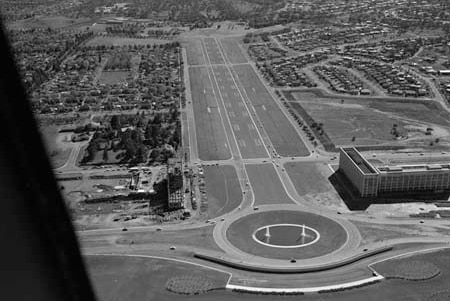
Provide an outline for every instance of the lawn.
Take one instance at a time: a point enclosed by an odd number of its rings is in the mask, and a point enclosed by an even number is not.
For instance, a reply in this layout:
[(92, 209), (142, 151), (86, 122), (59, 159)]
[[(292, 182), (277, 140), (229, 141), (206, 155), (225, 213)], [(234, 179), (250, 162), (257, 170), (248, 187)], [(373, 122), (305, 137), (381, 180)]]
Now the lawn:
[(210, 219), (227, 213), (238, 207), (242, 199), (242, 193), (236, 171), (233, 166), (206, 166), (204, 169), (207, 195), (208, 199), (208, 215)]
[[(293, 257), (297, 259), (307, 259), (322, 256), (336, 250), (346, 242), (347, 236), (346, 231), (336, 222), (330, 219), (314, 214), (304, 212), (296, 211), (278, 210), (280, 211), (263, 212), (252, 214), (233, 222), (227, 230), (227, 238), (234, 246), (250, 254), (269, 258), (284, 259), (289, 259)], [(252, 237), (254, 231), (261, 227), (275, 224), (296, 224), (300, 225), (304, 224), (314, 229), (319, 232), (320, 236), (319, 240), (313, 244), (299, 248), (285, 249), (276, 248), (265, 246), (255, 241)]]
[(196, 65), (200, 65), (205, 64), (202, 48), (201, 41), (194, 39), (192, 39), (185, 43), (184, 44), (186, 50), (187, 58), (187, 64), (191, 66)]
[(252, 188), (254, 193), (255, 201), (255, 205), (272, 204), (292, 204), (293, 202), (286, 192), (274, 168), (271, 164), (246, 164), (245, 166), (250, 182)]
[(217, 92), (221, 97), (225, 106), (228, 117), (241, 154), (242, 158), (246, 159), (253, 158), (267, 158), (268, 154), (261, 140), (255, 124), (251, 118), (249, 112), (246, 108), (243, 99), (238, 91), (236, 86), (231, 77), (229, 70), (224, 66), (213, 66), (213, 72), (218, 84), (216, 86), (219, 92)]
[(262, 123), (266, 132), (275, 148), (280, 155), (288, 157), (293, 156), (307, 156), (310, 154), (308, 149), (305, 145), (293, 126), (289, 121), (266, 88), (263, 83), (254, 70), (250, 65), (236, 65), (233, 68), (240, 84), (240, 88), (244, 90), (247, 96), (254, 107), (258, 116)]
[(200, 159), (205, 160), (222, 160), (230, 158), (231, 154), (227, 143), (227, 139), (218, 106), (212, 88), (206, 67), (190, 67), (189, 70), (190, 85), (194, 112), (198, 150)]
[(23, 29), (38, 28), (45, 29), (49, 28), (56, 29), (62, 28), (70, 26), (77, 26), (77, 24), (84, 23), (90, 20), (87, 18), (73, 19), (62, 16), (53, 16), (51, 17), (35, 17), (27, 19), (21, 20), (16, 21), (9, 25), (8, 26), (15, 29)]
[[(313, 118), (316, 123), (322, 123), (325, 131), (336, 146), (347, 145), (407, 144), (412, 145), (427, 146), (429, 142), (439, 138), (441, 144), (449, 142), (450, 121), (450, 115), (433, 103), (397, 101), (382, 99), (333, 98), (310, 92), (297, 92), (292, 94), (299, 103), (291, 102), (292, 108), (297, 111), (301, 111), (301, 106)], [(390, 133), (395, 123), (404, 137), (397, 139)], [(428, 127), (434, 128), (433, 134), (428, 136), (424, 134)]]
[(333, 189), (327, 178), (322, 174), (319, 168), (318, 164), (312, 163), (289, 162), (284, 164), (286, 170), (299, 195), (303, 196), (312, 193), (316, 194), (318, 193), (327, 192)]
[(52, 125), (48, 125), (40, 128), (45, 147), (46, 147), (49, 158), (52, 164), (53, 168), (60, 168), (66, 163), (70, 156), (73, 147), (69, 145), (70, 141), (63, 141), (67, 139), (67, 135), (61, 134), (58, 133), (58, 126)]
[(237, 63), (247, 63), (248, 61), (244, 54), (243, 53), (239, 45), (237, 40), (232, 38), (226, 38), (220, 40), (220, 44), (221, 44), (223, 50), (227, 57), (229, 62), (234, 64)]
[[(433, 294), (438, 294), (448, 289), (448, 282), (450, 278), (450, 250), (411, 257), (415, 260), (427, 260), (435, 264), (441, 271), (440, 275), (432, 279), (422, 282), (399, 280), (389, 280), (363, 287), (335, 293), (315, 294), (300, 296), (282, 296), (238, 293), (222, 290), (217, 290), (204, 294), (192, 296), (180, 295), (168, 292), (164, 289), (166, 281), (170, 277), (168, 269), (172, 268), (176, 271), (185, 271), (190, 268), (184, 264), (166, 262), (161, 260), (129, 258), (125, 257), (114, 257), (86, 256), (86, 261), (91, 278), (100, 301), (125, 300), (133, 301), (150, 300), (179, 300), (188, 301), (206, 300), (229, 301), (251, 301), (295, 300), (316, 301), (358, 301), (363, 300), (368, 301), (391, 300), (399, 301), (422, 300), (429, 301), (449, 299), (428, 299)], [(220, 277), (219, 285), (223, 286), (221, 280), (225, 282), (228, 276), (216, 273), (213, 278)], [(157, 271), (165, 273), (153, 273)], [(207, 271), (208, 275), (213, 272)], [(270, 277), (277, 277), (275, 274)], [(206, 271), (201, 268), (201, 272)]]
[(127, 71), (103, 71), (100, 76), (99, 79), (98, 83), (101, 84), (111, 85), (116, 84), (123, 82), (126, 82), (128, 77), (132, 74), (131, 73)]
[[(186, 296), (170, 292), (166, 288), (166, 283), (175, 276), (183, 276), (200, 277), (208, 279), (215, 289), (220, 289), (224, 287), (228, 279), (228, 274), (185, 263), (160, 259), (137, 257), (113, 256), (86, 256), (85, 260), (87, 264), (90, 277), (94, 285), (94, 289), (100, 301), (124, 300), (131, 301), (154, 300), (185, 300)], [(205, 297), (211, 297), (210, 293), (205, 293)]]
[(85, 163), (82, 165), (89, 165), (110, 164), (116, 164), (120, 163), (123, 158), (125, 151), (123, 150), (113, 151), (115, 150), (108, 150), (107, 152), (108, 154), (106, 160), (104, 160), (104, 151), (102, 150), (97, 152), (96, 152), (95, 156), (93, 160)]
[(223, 64), (225, 63), (223, 57), (216, 41), (214, 38), (205, 38), (204, 41), (205, 48), (207, 52), (208, 57), (211, 64)]
[(140, 45), (153, 45), (166, 44), (172, 41), (159, 39), (149, 38), (134, 38), (120, 37), (98, 36), (87, 42), (86, 46), (98, 46), (102, 45), (109, 46), (117, 46)]

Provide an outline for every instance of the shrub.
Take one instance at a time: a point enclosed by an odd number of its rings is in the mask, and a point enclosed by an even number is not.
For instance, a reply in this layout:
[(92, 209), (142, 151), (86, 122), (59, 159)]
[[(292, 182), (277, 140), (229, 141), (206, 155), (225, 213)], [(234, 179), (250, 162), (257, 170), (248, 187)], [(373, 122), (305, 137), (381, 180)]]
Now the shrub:
[(208, 279), (204, 277), (192, 275), (183, 275), (181, 276), (176, 276), (172, 277), (167, 281), (166, 285), (166, 289), (172, 292), (180, 294), (191, 295), (204, 293), (214, 289), (213, 283)]

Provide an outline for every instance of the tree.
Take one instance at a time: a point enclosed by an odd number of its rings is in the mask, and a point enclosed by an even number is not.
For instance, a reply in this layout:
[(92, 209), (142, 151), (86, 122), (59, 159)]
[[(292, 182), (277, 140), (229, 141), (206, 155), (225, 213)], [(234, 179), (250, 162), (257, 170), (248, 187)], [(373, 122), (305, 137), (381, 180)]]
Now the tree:
[(111, 118), (110, 125), (111, 123), (111, 128), (115, 130), (120, 130), (122, 125), (121, 123), (121, 119), (119, 115), (113, 115)]
[(149, 141), (150, 146), (155, 147), (157, 144), (160, 138), (160, 126), (155, 124), (150, 124), (150, 122), (147, 126), (145, 134), (145, 138)]
[(108, 149), (106, 146), (103, 152), (103, 160), (104, 162), (108, 162), (109, 158)]

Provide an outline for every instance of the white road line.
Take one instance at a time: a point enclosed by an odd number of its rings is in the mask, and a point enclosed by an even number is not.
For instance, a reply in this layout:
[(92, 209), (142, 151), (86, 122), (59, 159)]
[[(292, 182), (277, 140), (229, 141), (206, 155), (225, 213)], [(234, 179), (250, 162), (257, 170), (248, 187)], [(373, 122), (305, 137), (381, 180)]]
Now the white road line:
[[(214, 95), (214, 98), (218, 106), (219, 110), (219, 114), (221, 118), (223, 131), (227, 140), (227, 144), (230, 145), (229, 139), (225, 127), (225, 122), (221, 113), (219, 104), (218, 99), (213, 86), (213, 82), (209, 73), (209, 68), (207, 65), (206, 69), (208, 76), (210, 80), (212, 91)], [(201, 42), (202, 46), (202, 52), (204, 56), (208, 59), (209, 63), (210, 65), (211, 63), (209, 57), (207, 53), (203, 48), (203, 42)], [(232, 148), (229, 148), (231, 159), (234, 159), (234, 155), (231, 149)]]
[[(256, 123), (252, 116), (251, 117), (250, 111), (248, 107), (245, 103), (245, 100), (234, 77), (228, 65), (225, 65), (226, 69), (227, 69), (228, 73), (233, 81), (234, 86), (237, 88), (237, 92), (238, 92), (241, 99), (241, 101), (244, 105), (246, 109), (247, 110), (242, 113), (246, 112), (247, 115), (244, 116), (250, 116), (250, 118), (253, 124), (256, 125)], [(265, 144), (263, 144), (267, 155), (270, 159), (270, 153)], [(256, 131), (261, 141), (264, 141), (261, 134), (259, 130)], [(223, 58), (225, 56), (222, 52), (221, 48), (218, 46), (220, 52)], [(218, 43), (216, 38), (214, 38), (216, 42), (217, 43)]]
[[(217, 83), (215, 74), (214, 73), (213, 67), (211, 67), (212, 76), (214, 79), (218, 89), (218, 92), (221, 98), (222, 103), (225, 104), (225, 102), (221, 94), (218, 83)], [(241, 155), (240, 149), (238, 144), (237, 139), (235, 135), (233, 130), (231, 129), (231, 132), (236, 143), (237, 150), (239, 154), (240, 158), (242, 158), (242, 153)], [(226, 117), (231, 128), (231, 125), (232, 124), (229, 118), (228, 114), (225, 114)], [(206, 52), (206, 57), (208, 58), (209, 64), (211, 64), (208, 52)], [(211, 77), (209, 73), (209, 68), (208, 70), (208, 74), (212, 83), (212, 81)], [(227, 138), (228, 140), (228, 136), (227, 134)], [(228, 142), (229, 144), (229, 141)]]
[[(238, 171), (237, 169), (238, 177), (239, 177), (239, 171), (240, 169), (241, 170), (244, 177), (244, 179), (239, 178), (239, 184), (240, 182), (241, 190), (243, 193), (247, 192), (247, 183), (250, 185), (252, 198), (251, 203), (251, 207), (253, 207), (255, 202), (255, 195), (252, 188), (250, 184), (250, 181), (246, 170), (244, 165), (241, 160), (236, 167), (239, 169)], [(236, 147), (242, 161), (242, 154), (241, 154), (237, 139), (233, 130), (231, 129), (231, 132), (233, 136), (234, 140), (236, 144)], [(245, 201), (245, 196), (243, 195), (241, 203), (236, 210), (240, 210)], [(206, 56), (208, 59), (210, 65), (212, 64), (211, 63), (208, 52), (205, 52)], [(226, 113), (225, 115), (228, 120), (230, 127), (231, 128), (231, 122)], [(214, 79), (215, 77), (213, 68), (211, 65), (211, 70), (213, 74)], [(231, 72), (228, 70), (229, 74), (232, 76)], [(236, 85), (236, 89), (239, 91), (238, 87)], [(224, 101), (222, 97), (222, 102), (224, 105)], [(220, 93), (220, 89), (218, 89), (219, 95)], [(204, 51), (203, 47), (202, 46), (202, 51)], [(217, 81), (216, 83), (217, 87), (218, 87)], [(228, 139), (228, 135), (226, 135), (227, 137), (227, 141)], [(225, 58), (224, 61), (225, 63)], [(208, 74), (209, 76), (209, 71)], [(241, 183), (244, 182), (246, 183)]]

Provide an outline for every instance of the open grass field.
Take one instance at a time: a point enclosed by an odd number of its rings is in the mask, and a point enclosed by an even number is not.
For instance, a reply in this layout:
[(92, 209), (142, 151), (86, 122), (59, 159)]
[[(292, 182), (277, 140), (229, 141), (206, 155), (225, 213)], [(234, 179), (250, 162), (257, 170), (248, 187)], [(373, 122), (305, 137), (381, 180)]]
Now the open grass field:
[(234, 38), (225, 38), (220, 40), (220, 43), (225, 54), (229, 62), (233, 64), (246, 63), (248, 62), (239, 45), (237, 40)]
[(89, 18), (84, 18), (74, 19), (62, 16), (54, 16), (50, 17), (35, 17), (27, 19), (21, 20), (16, 21), (8, 25), (9, 28), (16, 29), (25, 29), (38, 28), (45, 29), (49, 28), (56, 29), (74, 26), (77, 26), (77, 24), (81, 24), (89, 21)]
[(138, 38), (116, 37), (102, 36), (98, 36), (87, 42), (86, 46), (98, 46), (102, 45), (109, 46), (117, 46), (140, 45), (154, 45), (165, 44), (171, 42), (170, 40), (157, 39), (151, 38)]
[(223, 101), (225, 107), (227, 111), (228, 118), (230, 121), (233, 132), (241, 154), (243, 159), (252, 158), (267, 158), (268, 154), (255, 125), (235, 84), (228, 69), (224, 66), (213, 66), (212, 68), (214, 77), (217, 81), (217, 85), (218, 93)]
[[(187, 301), (206, 300), (229, 301), (253, 301), (292, 300), (321, 301), (358, 301), (362, 300), (369, 301), (389, 300), (396, 301), (408, 301), (417, 300), (426, 301), (449, 300), (444, 298), (440, 299), (432, 299), (432, 295), (439, 295), (448, 290), (448, 282), (450, 278), (450, 250), (446, 250), (424, 255), (418, 255), (411, 258), (415, 260), (424, 260), (433, 262), (441, 271), (440, 275), (432, 279), (425, 281), (388, 280), (364, 287), (340, 292), (294, 296), (283, 296), (239, 293), (222, 290), (218, 290), (203, 294), (192, 296), (174, 294), (165, 290), (165, 284), (171, 276), (169, 271), (172, 267), (174, 272), (190, 270), (191, 267), (180, 263), (168, 263), (162, 260), (121, 257), (114, 257), (86, 256), (86, 261), (95, 290), (100, 301), (125, 300), (133, 301), (150, 300), (180, 300)], [(226, 282), (227, 275), (216, 272), (213, 279), (219, 278)], [(214, 271), (206, 271), (208, 276)], [(271, 274), (271, 278), (279, 277)]]
[(299, 195), (303, 196), (312, 193), (320, 193), (329, 191), (333, 189), (327, 178), (323, 175), (318, 167), (318, 163), (311, 163), (289, 162), (284, 164), (286, 170)]
[[(292, 94), (299, 103), (291, 103), (293, 109), (298, 110), (300, 104), (317, 123), (323, 123), (323, 128), (336, 146), (353, 144), (360, 145), (393, 144), (402, 144), (426, 146), (432, 140), (439, 138), (441, 145), (450, 143), (450, 115), (433, 103), (397, 101), (377, 98), (345, 98), (329, 97), (313, 92), (297, 92)], [(390, 133), (395, 123), (406, 138), (397, 139)], [(424, 134), (428, 127), (434, 128), (433, 134), (428, 136)], [(344, 98), (344, 103), (340, 100)], [(351, 140), (355, 136), (355, 141)]]
[(308, 149), (303, 142), (293, 126), (278, 106), (254, 70), (250, 65), (241, 65), (232, 67), (237, 75), (237, 78), (243, 88), (246, 95), (254, 107), (258, 116), (262, 123), (273, 145), (281, 156), (307, 156), (310, 154)]
[(225, 64), (224, 59), (221, 53), (217, 43), (215, 39), (213, 38), (206, 38), (202, 41), (204, 41), (205, 50), (206, 50), (209, 61), (212, 64)]
[(131, 73), (127, 71), (103, 71), (100, 76), (98, 82), (100, 84), (112, 85), (117, 84), (122, 82), (126, 82), (127, 78), (131, 75)]
[(49, 125), (40, 128), (45, 147), (46, 147), (49, 158), (52, 164), (53, 168), (58, 168), (63, 166), (68, 160), (70, 156), (72, 149), (69, 138), (65, 133), (59, 134), (58, 131), (58, 127), (54, 125)]
[[(132, 301), (155, 300), (189, 300), (188, 296), (169, 292), (166, 288), (166, 284), (172, 277), (184, 275), (189, 276), (200, 276), (206, 278), (212, 283), (214, 288), (219, 289), (224, 288), (228, 279), (228, 274), (190, 264), (160, 259), (118, 256), (87, 256), (85, 258), (90, 276), (99, 301), (125, 300)], [(211, 297), (211, 293), (207, 293), (199, 296)]]
[(232, 166), (204, 166), (206, 187), (208, 200), (208, 217), (213, 218), (227, 213), (238, 207), (242, 199), (242, 192), (240, 186), (238, 177), (235, 168)]
[[(279, 210), (275, 211), (255, 213), (242, 218), (232, 223), (227, 230), (227, 238), (234, 246), (248, 253), (269, 258), (290, 260), (290, 258), (303, 259), (318, 257), (333, 252), (343, 245), (347, 239), (346, 231), (336, 222), (330, 219), (314, 214), (298, 211)], [(255, 241), (252, 237), (254, 231), (261, 227), (274, 224), (294, 224), (305, 225), (314, 229), (320, 234), (319, 240), (313, 244), (296, 248), (281, 249), (263, 245)]]
[(245, 166), (255, 197), (255, 205), (272, 204), (292, 204), (293, 202), (286, 192), (272, 164), (247, 164)]
[(206, 67), (189, 67), (190, 86), (192, 95), (192, 99), (194, 111), (199, 157), (203, 160), (220, 160), (229, 159), (231, 156), (227, 139), (218, 107), (207, 71)]
[(187, 58), (187, 64), (190, 66), (201, 65), (205, 64), (205, 59), (203, 55), (201, 40), (192, 39), (185, 43), (184, 44), (186, 50)]

